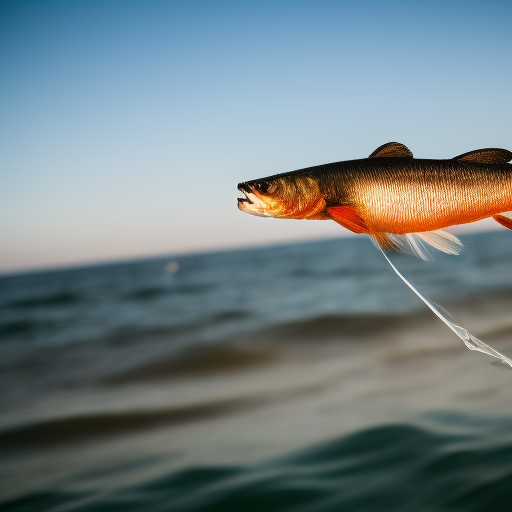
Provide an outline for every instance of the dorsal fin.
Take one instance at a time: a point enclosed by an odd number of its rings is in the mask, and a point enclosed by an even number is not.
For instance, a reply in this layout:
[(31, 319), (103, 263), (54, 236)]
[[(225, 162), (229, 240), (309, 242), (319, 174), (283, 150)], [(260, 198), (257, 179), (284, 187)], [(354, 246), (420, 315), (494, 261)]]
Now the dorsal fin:
[(383, 145), (376, 149), (368, 158), (379, 157), (413, 157), (412, 153), (405, 145), (395, 142), (391, 142)]
[(506, 163), (512, 160), (512, 152), (504, 149), (494, 148), (487, 148), (485, 149), (481, 149), (468, 152), (453, 158), (454, 160), (458, 160), (471, 161), (483, 163)]

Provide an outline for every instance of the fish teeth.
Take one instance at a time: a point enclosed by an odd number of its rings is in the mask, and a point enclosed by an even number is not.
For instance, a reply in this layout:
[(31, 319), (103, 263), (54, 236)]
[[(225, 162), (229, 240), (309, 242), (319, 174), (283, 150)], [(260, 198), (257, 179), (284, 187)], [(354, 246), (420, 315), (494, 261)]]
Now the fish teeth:
[(245, 191), (242, 190), (242, 194), (243, 193), (245, 197), (243, 198), (238, 198), (238, 203), (245, 202), (252, 203), (252, 202)]
[(268, 216), (267, 209), (267, 205), (257, 196), (254, 193), (243, 190), (242, 191), (246, 197), (245, 199), (241, 198), (238, 202), (238, 206), (242, 211), (258, 216)]

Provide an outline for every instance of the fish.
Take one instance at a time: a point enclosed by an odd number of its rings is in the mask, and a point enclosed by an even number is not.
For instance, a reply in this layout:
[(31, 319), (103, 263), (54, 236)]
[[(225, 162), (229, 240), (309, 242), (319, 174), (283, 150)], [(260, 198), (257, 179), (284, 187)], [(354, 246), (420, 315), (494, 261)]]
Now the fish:
[(331, 163), (275, 175), (237, 184), (244, 197), (238, 199), (238, 207), (241, 211), (259, 216), (296, 219), (333, 220), (352, 232), (369, 234), (395, 273), (426, 305), (442, 322), (462, 340), (468, 349), (484, 353), (498, 359), (504, 365), (512, 369), (512, 360), (475, 337), (444, 309), (424, 295), (404, 276), (387, 256), (386, 251), (407, 252), (427, 260), (433, 260), (431, 248), (456, 256), (462, 248), (461, 241), (445, 229), (454, 225), (470, 223), (491, 217), (506, 228), (512, 228), (512, 152), (505, 149), (489, 148), (467, 152), (451, 159), (415, 159), (411, 151), (403, 144), (391, 142), (378, 147), (368, 158)]
[(445, 229), (455, 225), (471, 223), (490, 217), (506, 228), (512, 230), (512, 152), (505, 149), (489, 148), (471, 151), (449, 159), (416, 159), (405, 144), (390, 142), (379, 147), (367, 158), (330, 163), (239, 183), (238, 188), (244, 197), (238, 198), (238, 208), (242, 211), (257, 216), (293, 219), (332, 220), (354, 233), (369, 235), (380, 248), (389, 251), (407, 252), (428, 260), (433, 259), (432, 248), (456, 256), (462, 249), (462, 244), (458, 238)]

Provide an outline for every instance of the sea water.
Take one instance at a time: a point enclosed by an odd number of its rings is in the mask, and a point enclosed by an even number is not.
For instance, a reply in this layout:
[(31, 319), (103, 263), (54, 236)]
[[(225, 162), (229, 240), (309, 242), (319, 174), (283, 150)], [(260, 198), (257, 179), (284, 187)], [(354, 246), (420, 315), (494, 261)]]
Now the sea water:
[[(469, 351), (394, 274), (377, 249), (364, 236), (319, 242), (181, 256), (0, 277), (0, 506), (5, 511), (375, 511), (512, 510), (512, 371), (505, 371), (489, 357)], [(512, 353), (512, 236), (507, 230), (461, 237), (466, 248), (460, 256), (438, 255), (434, 264), (406, 255), (395, 256), (395, 263), (425, 294), (448, 309), (475, 335), (510, 357)]]

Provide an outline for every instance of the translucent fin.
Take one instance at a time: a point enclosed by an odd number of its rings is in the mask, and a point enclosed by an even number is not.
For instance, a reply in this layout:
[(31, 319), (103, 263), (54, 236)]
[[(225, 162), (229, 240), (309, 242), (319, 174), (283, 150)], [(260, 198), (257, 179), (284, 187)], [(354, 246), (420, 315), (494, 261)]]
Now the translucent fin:
[(421, 299), (438, 318), (442, 321), (464, 342), (468, 349), (478, 351), (496, 358), (512, 368), (512, 360), (489, 346), (468, 332), (464, 327), (460, 326), (457, 322), (447, 311), (424, 296), (403, 276), (393, 264), (381, 248), (382, 254), (394, 271), (407, 286)]
[(386, 233), (384, 237), (380, 234), (372, 236), (372, 239), (381, 249), (394, 250), (403, 252), (417, 256), (426, 261), (434, 261), (433, 248), (448, 254), (457, 255), (461, 252), (463, 245), (454, 235), (442, 230), (437, 231), (412, 233), (401, 235)]

